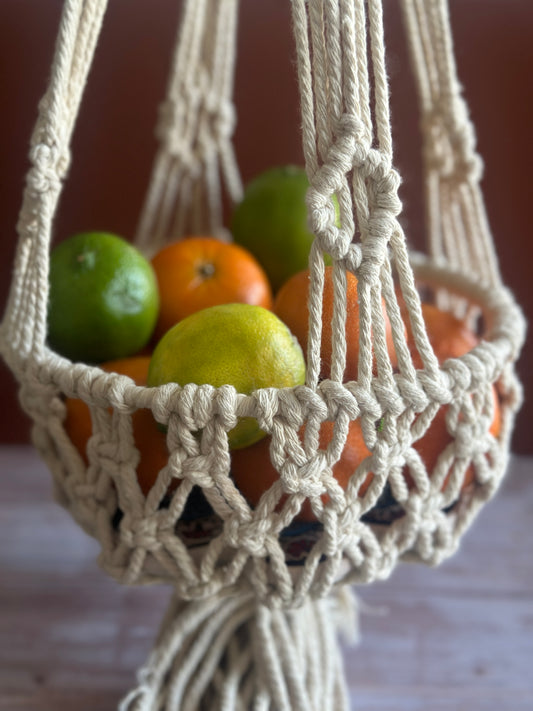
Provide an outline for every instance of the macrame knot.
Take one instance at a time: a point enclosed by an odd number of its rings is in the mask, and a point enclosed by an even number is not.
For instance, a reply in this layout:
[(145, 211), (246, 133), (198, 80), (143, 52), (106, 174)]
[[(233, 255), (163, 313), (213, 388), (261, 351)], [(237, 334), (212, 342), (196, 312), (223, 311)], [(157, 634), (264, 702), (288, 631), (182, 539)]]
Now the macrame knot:
[(399, 394), (406, 406), (412, 408), (414, 412), (421, 412), (428, 406), (429, 402), (427, 394), (417, 381), (413, 381), (398, 373), (394, 377), (396, 386)]
[(135, 406), (129, 408), (124, 405), (123, 396), (125, 386), (127, 382), (126, 376), (120, 376), (117, 374), (101, 372), (96, 374), (87, 372), (78, 369), (79, 376), (77, 382), (77, 388), (81, 396), (88, 401), (99, 407), (107, 407), (111, 406), (125, 412), (132, 412), (135, 408)]
[(391, 415), (395, 418), (399, 417), (405, 410), (405, 404), (399, 392), (393, 389), (389, 383), (385, 385), (377, 379), (373, 382), (372, 390), (381, 408), (383, 413), (387, 413)]
[[(417, 371), (416, 377), (430, 401), (443, 405), (450, 403), (453, 398), (453, 388), (454, 380), (442, 369), (435, 374), (430, 374), (426, 371)], [(449, 361), (451, 365), (455, 361)], [(465, 365), (461, 364), (464, 369)]]
[(232, 135), (236, 124), (236, 113), (235, 108), (232, 102), (226, 99), (222, 99), (215, 91), (209, 91), (206, 96), (205, 101), (205, 107), (209, 120), (212, 136), (218, 139), (226, 139)]
[(228, 545), (236, 549), (244, 548), (252, 557), (263, 557), (268, 554), (268, 547), (266, 544), (267, 539), (271, 538), (271, 544), (275, 544), (277, 539), (275, 535), (268, 533), (271, 526), (270, 519), (255, 517), (251, 520), (247, 521), (242, 521), (237, 515), (232, 515), (225, 521), (224, 532), (224, 538)]
[(399, 174), (392, 166), (390, 162), (390, 157), (376, 150), (372, 150), (368, 156), (368, 160), (367, 167), (370, 179), (369, 186), (370, 210), (377, 208), (386, 212), (392, 217), (396, 217), (402, 211), (402, 204), (398, 196), (398, 192), (401, 182), (401, 178)]
[(462, 421), (457, 421), (454, 434), (454, 441), (456, 457), (462, 459), (467, 458), (471, 458), (472, 454), (483, 449), (483, 441), (475, 436), (475, 429), (470, 423)]
[(346, 390), (352, 394), (355, 399), (360, 410), (361, 416), (365, 416), (376, 422), (380, 419), (383, 413), (380, 405), (372, 389), (368, 389), (354, 381), (355, 382), (345, 383), (343, 386)]
[[(238, 422), (238, 418), (236, 414), (239, 401), (239, 394), (233, 386), (228, 385), (224, 385), (215, 389), (210, 386), (200, 386), (199, 390), (203, 391), (201, 396), (205, 397), (204, 403), (207, 403), (207, 398), (210, 398), (209, 402), (210, 412), (208, 418), (216, 417), (226, 431), (228, 431), (236, 426)], [(203, 390), (205, 387), (205, 395)]]
[(52, 148), (44, 143), (39, 143), (30, 149), (30, 159), (33, 165), (28, 174), (27, 179), (28, 184), (35, 192), (43, 194), (54, 191), (58, 192), (61, 184), (61, 180), (64, 176), (60, 168), (61, 164), (60, 155), (56, 148)]
[(51, 385), (45, 385), (35, 381), (22, 382), (19, 391), (19, 399), (24, 410), (38, 423), (45, 425), (51, 417), (63, 417), (64, 408), (61, 402), (57, 397), (57, 390)]
[(466, 114), (461, 122), (448, 120), (446, 114), (447, 109), (438, 106), (432, 111), (427, 113), (422, 120), (422, 125), (426, 138), (424, 146), (425, 161), (429, 168), (435, 170), (443, 180), (457, 184), (468, 181), (480, 182), (483, 172), (483, 161), (475, 149), (475, 135), (473, 127)]
[[(325, 166), (321, 167), (312, 181), (318, 183), (318, 188), (313, 184), (309, 187), (306, 200), (308, 208), (309, 222), (309, 227), (317, 239), (322, 251), (329, 254), (336, 260), (345, 259), (352, 237), (349, 233), (336, 225), (336, 213), (332, 197), (338, 188), (332, 188), (327, 185), (334, 173)], [(330, 183), (337, 183), (332, 178)]]
[(374, 285), (379, 282), (381, 269), (387, 256), (387, 250), (389, 238), (392, 233), (392, 225), (389, 216), (385, 215), (377, 215), (373, 214), (369, 221), (369, 232), (373, 232), (372, 236), (369, 236), (362, 245), (362, 257), (361, 262), (356, 274), (359, 280)]
[(338, 419), (339, 413), (343, 412), (347, 414), (350, 420), (356, 420), (361, 414), (361, 409), (357, 400), (353, 393), (348, 390), (343, 384), (328, 380), (324, 380), (319, 384), (318, 389), (323, 398), (327, 408), (327, 418), (333, 420)]
[(391, 166), (389, 157), (379, 151), (373, 149), (369, 153), (365, 168), (368, 178), (368, 188), (370, 212), (362, 242), (362, 259), (358, 272), (358, 276), (372, 284), (377, 283), (381, 268), (388, 255), (388, 245), (394, 232), (399, 229), (396, 217), (401, 211), (402, 205), (397, 195), (400, 183), (400, 176)]
[(139, 548), (148, 551), (155, 551), (162, 547), (158, 539), (158, 521), (156, 515), (144, 516), (140, 518), (133, 518), (129, 519), (125, 516), (122, 521), (120, 527), (120, 537), (122, 542), (131, 549), (135, 549)]
[(354, 274), (359, 270), (362, 261), (363, 255), (361, 245), (357, 243), (351, 243), (348, 248), (346, 253), (341, 261), (341, 263), (345, 270)]
[(257, 419), (259, 427), (264, 431), (270, 433), (278, 426), (287, 426), (291, 429), (297, 430), (304, 424), (308, 408), (324, 406), (311, 390), (305, 386), (298, 386), (294, 388), (277, 389), (273, 388), (264, 388), (252, 393), (249, 402), (253, 404), (253, 416)]
[(205, 427), (211, 418), (213, 397), (215, 389), (211, 386), (200, 386), (189, 383), (182, 387), (174, 383), (169, 383), (154, 388), (151, 406), (155, 419), (162, 424), (168, 425), (171, 415), (176, 414), (187, 428), (192, 431), (196, 431)]
[(362, 152), (366, 158), (369, 148), (368, 140), (365, 142), (366, 131), (362, 122), (356, 115), (343, 114), (335, 124), (331, 143), (327, 149), (324, 162), (311, 178), (311, 184), (307, 194), (307, 201), (310, 229), (316, 236), (323, 251), (329, 254), (336, 260), (343, 260), (346, 256), (353, 237), (352, 232), (336, 225), (336, 215), (333, 198), (343, 187), (354, 162), (353, 157), (356, 152)]
[(283, 484), (283, 490), (288, 494), (300, 494), (307, 498), (316, 497), (320, 496), (324, 492), (324, 487), (322, 483), (322, 475), (327, 466), (326, 458), (324, 452), (319, 451), (303, 464), (299, 465), (288, 459), (280, 469), (280, 478)]
[(201, 173), (201, 163), (195, 151), (190, 138), (185, 131), (186, 115), (185, 108), (174, 100), (170, 99), (163, 102), (159, 107), (159, 120), (155, 132), (158, 139), (164, 146), (169, 155), (179, 160), (181, 170), (186, 174), (194, 179), (199, 177)]

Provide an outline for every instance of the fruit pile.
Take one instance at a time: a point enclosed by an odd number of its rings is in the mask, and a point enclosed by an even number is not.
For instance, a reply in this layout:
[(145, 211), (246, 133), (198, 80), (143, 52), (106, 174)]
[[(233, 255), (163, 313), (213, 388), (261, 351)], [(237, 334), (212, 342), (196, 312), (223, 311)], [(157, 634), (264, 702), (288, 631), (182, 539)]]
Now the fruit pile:
[[(305, 197), (308, 185), (304, 170), (291, 166), (267, 171), (250, 183), (232, 218), (233, 243), (226, 243), (208, 236), (191, 236), (167, 245), (149, 261), (123, 238), (104, 232), (83, 233), (67, 239), (52, 250), (50, 265), (48, 343), (56, 352), (72, 360), (99, 365), (103, 370), (127, 375), (139, 385), (152, 387), (171, 382), (234, 386), (238, 392), (248, 394), (257, 389), (291, 387), (305, 383), (308, 324), (309, 251), (314, 237), (308, 229)], [(242, 418), (227, 435), (232, 455), (231, 473), (237, 486), (253, 507), (278, 477), (270, 458), (270, 437), (260, 430), (254, 418)], [(168, 458), (166, 435), (149, 410), (140, 409), (133, 415), (133, 434), (140, 457), (137, 472), (141, 492), (147, 495)], [(440, 361), (465, 354), (475, 346), (479, 338), (462, 321), (428, 303), (422, 305), (428, 336)], [(447, 426), (447, 408), (441, 408), (425, 433), (413, 445), (431, 475), (445, 447), (453, 442)], [(369, 454), (359, 421), (350, 423), (347, 441), (339, 461), (332, 467), (332, 474), (344, 489), (357, 467)], [(357, 278), (347, 272), (347, 363), (344, 380), (356, 380), (359, 342), (359, 315)], [(84, 460), (92, 428), (89, 409), (81, 400), (67, 398), (65, 429)], [(332, 358), (333, 267), (326, 266), (322, 313), (321, 378), (329, 378)], [(324, 422), (319, 433), (319, 446), (325, 450), (333, 435), (333, 422)], [(494, 417), (490, 432), (496, 438), (500, 429), (499, 400), (494, 389)], [(386, 339), (393, 368), (397, 364), (390, 325), (385, 313)], [(406, 334), (416, 368), (422, 366), (406, 317)], [(305, 502), (297, 517), (304, 522), (316, 520), (310, 502)], [(367, 491), (373, 476), (370, 472), (358, 488), (360, 497)], [(463, 488), (473, 483), (474, 472), (471, 464), (464, 475)], [(409, 488), (417, 485), (405, 467), (404, 478)], [(441, 487), (444, 492), (450, 479), (449, 473)]]

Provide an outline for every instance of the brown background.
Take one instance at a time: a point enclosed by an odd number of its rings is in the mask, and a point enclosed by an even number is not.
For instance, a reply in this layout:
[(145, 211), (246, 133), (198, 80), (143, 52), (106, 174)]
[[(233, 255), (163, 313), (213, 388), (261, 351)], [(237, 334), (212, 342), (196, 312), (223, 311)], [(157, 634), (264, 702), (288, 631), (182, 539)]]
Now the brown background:
[[(57, 240), (82, 229), (106, 229), (131, 237), (145, 190), (155, 144), (153, 133), (157, 104), (162, 97), (181, 3), (173, 0), (111, 0), (74, 138), (72, 165), (54, 228)], [(529, 0), (450, 0), (459, 72), (477, 130), (479, 149), (485, 161), (484, 193), (504, 277), (529, 317), (533, 313), (532, 264), (533, 251), (530, 230), (533, 105), (531, 74), (533, 63), (533, 3)], [(236, 148), (244, 180), (270, 165), (302, 161), (293, 47), (289, 16), (289, 0), (242, 0), (236, 94), (238, 117)], [(1, 0), (0, 5), (0, 239), (0, 306), (5, 303), (13, 259), (16, 223), (27, 164), (26, 155), (38, 100), (45, 91), (62, 0)], [(403, 178), (404, 225), (411, 243), (419, 248), (423, 243), (420, 162), (414, 88), (408, 67), (397, 0), (385, 1), (396, 162)], [(28, 424), (18, 407), (14, 382), (3, 364), (0, 368), (0, 441), (23, 442), (28, 438)], [(533, 347), (527, 343), (519, 367), (527, 398), (518, 420), (514, 443), (515, 451), (533, 453), (529, 424), (533, 409)]]

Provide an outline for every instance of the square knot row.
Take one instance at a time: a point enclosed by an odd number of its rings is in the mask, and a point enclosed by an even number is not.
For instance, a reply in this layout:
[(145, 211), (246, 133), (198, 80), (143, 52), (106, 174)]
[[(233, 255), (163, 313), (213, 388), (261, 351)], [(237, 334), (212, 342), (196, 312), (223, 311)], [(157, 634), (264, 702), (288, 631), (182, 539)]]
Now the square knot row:
[(224, 429), (228, 431), (237, 425), (237, 408), (239, 400), (239, 395), (233, 386), (226, 385), (216, 388), (210, 385), (198, 385), (190, 383), (182, 387), (174, 383), (170, 383), (153, 388), (151, 408), (157, 421), (167, 426), (172, 415), (177, 415), (186, 427), (193, 432), (207, 427), (216, 418)]

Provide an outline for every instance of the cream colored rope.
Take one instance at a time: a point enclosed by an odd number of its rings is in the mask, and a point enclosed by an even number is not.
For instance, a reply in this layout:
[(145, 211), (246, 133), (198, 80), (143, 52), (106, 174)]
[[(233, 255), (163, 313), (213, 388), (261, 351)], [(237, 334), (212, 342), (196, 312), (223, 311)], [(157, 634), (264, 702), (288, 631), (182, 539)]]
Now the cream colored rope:
[(137, 244), (146, 251), (154, 251), (167, 240), (179, 237), (186, 233), (224, 236), (221, 178), (231, 201), (235, 202), (240, 199), (242, 187), (231, 141), (235, 120), (232, 98), (235, 55), (238, 0), (186, 0), (167, 91), (167, 96), (160, 109), (160, 118), (157, 133), (160, 143), (136, 237)]
[[(228, 385), (138, 387), (128, 378), (67, 360), (45, 348), (48, 257), (52, 221), (68, 163), (70, 139), (105, 6), (104, 0), (66, 0), (49, 89), (41, 103), (20, 223), (15, 275), (2, 330), (2, 353), (21, 381), (20, 401), (34, 421), (33, 438), (53, 472), (57, 498), (101, 545), (100, 566), (123, 584), (171, 581), (176, 592), (153, 655), (122, 709), (141, 711), (178, 707), (197, 710), (215, 698), (220, 711), (239, 708), (336, 711), (348, 707), (335, 638), (337, 601), (328, 597), (340, 586), (386, 578), (400, 559), (417, 559), (434, 566), (455, 551), (465, 530), (502, 480), (520, 389), (512, 370), (524, 337), (524, 321), (511, 295), (501, 285), (479, 188), (479, 164), (473, 149), (473, 135), (455, 75), (446, 2), (404, 0), (426, 127), (431, 262), (411, 257), (399, 221), (398, 174), (394, 171), (381, 0), (291, 0), (301, 100), (304, 156), (310, 184), (308, 195), (309, 223), (316, 236), (310, 256), (308, 375), (306, 386), (286, 390), (264, 389), (244, 396)], [(237, 0), (187, 0), (158, 131), (160, 141), (137, 239), (146, 252), (189, 230), (220, 232), (224, 189), (235, 200), (242, 190), (231, 143), (234, 116), (231, 100)], [(487, 338), (470, 353), (440, 365), (427, 337), (415, 276), (483, 313)], [(253, 417), (272, 438), (270, 456), (280, 477), (252, 508), (233, 483), (227, 434), (241, 417)], [(169, 459), (146, 498), (137, 483), (132, 413), (147, 407), (166, 431)], [(346, 272), (357, 275), (360, 318), (358, 375), (355, 382), (344, 382), (346, 356)], [(319, 380), (325, 254), (334, 264), (333, 354), (331, 378)], [(344, 491), (331, 471), (343, 451), (351, 422), (360, 418), (370, 455), (357, 467)], [(65, 397), (81, 398), (90, 407), (92, 430), (84, 460), (65, 432)], [(445, 405), (450, 439), (431, 472), (413, 446)], [(184, 514), (195, 486), (213, 510), (202, 546), (192, 545)], [(423, 369), (415, 370), (407, 344), (397, 289), (404, 300)], [(302, 540), (294, 539), (296, 516), (307, 499), (317, 520)], [(492, 432), (493, 383), (497, 383), (503, 426), (497, 438)], [(334, 421), (334, 434), (327, 448), (319, 448), (319, 429), (325, 420)], [(383, 300), (391, 326), (398, 367), (393, 369), (387, 343)], [(395, 516), (383, 523), (376, 521), (386, 495), (393, 498)], [(476, 482), (467, 494), (460, 492), (466, 468), (472, 467)], [(296, 566), (287, 553), (293, 544), (306, 546)], [(370, 472), (374, 478), (363, 496), (358, 491)], [(406, 469), (415, 483), (407, 487)], [(451, 483), (441, 491), (447, 473)]]
[(453, 266), (478, 275), (481, 279), (497, 286), (501, 284), (497, 260), (480, 188), (482, 163), (475, 146), (475, 133), (458, 78), (454, 55), (448, 4), (447, 0), (402, 0), (408, 39), (420, 97), (425, 152), (429, 245), (434, 259), (447, 259)]
[(199, 711), (205, 709), (211, 711), (348, 711), (349, 705), (343, 674), (342, 660), (336, 639), (339, 629), (346, 637), (357, 634), (357, 609), (355, 599), (345, 590), (330, 598), (314, 601), (308, 600), (302, 608), (291, 610), (269, 609), (248, 596), (221, 597), (217, 596), (189, 603), (173, 598), (162, 625), (158, 641), (146, 665), (138, 674), (139, 685), (123, 699), (118, 711)]
[[(48, 290), (48, 254), (51, 238), (52, 221), (70, 160), (69, 148), (71, 137), (106, 6), (106, 0), (65, 0), (48, 89), (39, 106), (39, 115), (31, 140), (30, 159), (32, 167), (28, 173), (18, 225), (19, 238), (16, 255), (12, 287), (3, 324), (3, 336), (11, 351), (21, 358), (30, 354), (41, 357), (46, 337), (46, 317)], [(20, 358), (12, 357), (11, 361), (15, 367)]]

